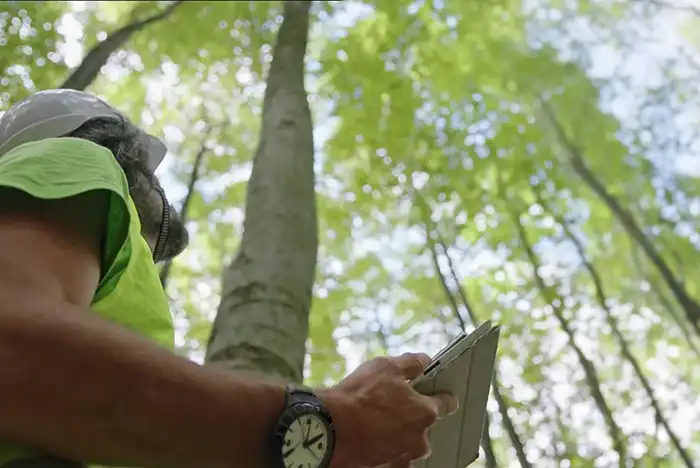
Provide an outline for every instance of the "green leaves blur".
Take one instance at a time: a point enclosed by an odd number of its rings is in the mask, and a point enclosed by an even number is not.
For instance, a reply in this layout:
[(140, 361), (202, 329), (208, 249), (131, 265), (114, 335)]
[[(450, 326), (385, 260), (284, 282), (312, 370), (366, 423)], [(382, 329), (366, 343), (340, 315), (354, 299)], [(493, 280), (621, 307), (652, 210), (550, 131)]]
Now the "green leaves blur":
[[(700, 341), (656, 270), (624, 230), (607, 205), (590, 191), (572, 168), (570, 155), (545, 108), (545, 103), (594, 174), (633, 216), (691, 295), (700, 299), (698, 218), (700, 203), (697, 166), (700, 57), (693, 13), (668, 11), (661, 2), (587, 1), (452, 0), (432, 1), (371, 0), (316, 3), (305, 80), (314, 113), (320, 248), (308, 343), (307, 381), (314, 385), (336, 381), (366, 357), (409, 350), (437, 351), (458, 328), (426, 247), (426, 215), (438, 227), (477, 317), (499, 321), (503, 325), (498, 374), (512, 418), (533, 466), (594, 467), (614, 464), (603, 424), (583, 386), (581, 370), (550, 310), (557, 299), (588, 359), (595, 364), (615, 416), (630, 442), (630, 454), (638, 466), (682, 466), (664, 433), (656, 426), (646, 396), (620, 353), (582, 267), (560, 227), (536, 200), (540, 190), (555, 211), (568, 219), (604, 281), (612, 310), (682, 441), (700, 460), (700, 415), (694, 403), (700, 390)], [(195, 155), (204, 145), (206, 159), (188, 215), (193, 241), (189, 251), (175, 262), (168, 291), (177, 320), (181, 354), (199, 359), (218, 303), (221, 271), (234, 255), (241, 232), (246, 183), (258, 138), (264, 75), (281, 15), (280, 2), (206, 2), (185, 2), (167, 20), (142, 29), (112, 57), (90, 89), (103, 96), (170, 145), (169, 162), (160, 174), (174, 201), (181, 201)], [(6, 107), (34, 90), (59, 86), (79, 58), (109, 31), (163, 9), (163, 2), (14, 2), (0, 6), (1, 106)], [(542, 263), (539, 273), (553, 292), (549, 302), (538, 295), (531, 268), (508, 212), (514, 207), (523, 213), (521, 219)], [(500, 415), (493, 412), (491, 434), (501, 464), (514, 461)]]

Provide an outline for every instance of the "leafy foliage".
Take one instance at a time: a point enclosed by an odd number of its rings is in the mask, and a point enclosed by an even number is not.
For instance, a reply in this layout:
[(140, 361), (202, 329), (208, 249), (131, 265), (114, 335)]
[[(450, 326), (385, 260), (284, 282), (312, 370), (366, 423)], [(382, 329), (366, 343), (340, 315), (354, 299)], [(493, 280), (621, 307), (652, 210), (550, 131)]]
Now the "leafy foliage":
[[(493, 319), (503, 325), (498, 374), (503, 404), (491, 403), (491, 436), (499, 465), (517, 464), (504, 414), (510, 420), (532, 466), (607, 467), (618, 463), (607, 427), (570, 336), (598, 374), (601, 392), (623, 436), (628, 461), (636, 466), (686, 466), (661, 425), (639, 378), (611, 326), (611, 315), (649, 382), (662, 413), (695, 463), (700, 463), (700, 351), (700, 331), (693, 328), (659, 271), (604, 200), (593, 192), (572, 163), (571, 151), (578, 151), (598, 182), (629, 212), (690, 296), (700, 302), (700, 279), (695, 272), (700, 255), (698, 140), (700, 59), (694, 12), (655, 1), (424, 1), (366, 0), (315, 4), (306, 80), (316, 127), (316, 162), (320, 250), (308, 342), (307, 379), (312, 385), (335, 382), (367, 356), (413, 350), (437, 351), (459, 328), (452, 305), (439, 280), (453, 262), (456, 278), (447, 279), (451, 292), (462, 286), (470, 303), (457, 305), (470, 328), (466, 307), (478, 320)], [(196, 152), (206, 147), (206, 158), (187, 214), (194, 243), (174, 264), (167, 290), (177, 319), (180, 353), (200, 360), (219, 299), (221, 273), (234, 254), (240, 238), (246, 184), (260, 129), (263, 83), (282, 9), (279, 2), (211, 2), (185, 2), (167, 21), (144, 28), (112, 56), (90, 90), (101, 95), (169, 143), (171, 154), (161, 176), (173, 197), (181, 200)], [(0, 8), (2, 108), (36, 90), (59, 86), (79, 57), (118, 26), (160, 8), (157, 2), (10, 2)], [(434, 266), (426, 233), (439, 233), (445, 246)], [(603, 308), (584, 260), (599, 274), (606, 293)], [(518, 224), (531, 243), (539, 265), (534, 268)], [(584, 261), (563, 224), (583, 245)], [(571, 325), (568, 336), (555, 310)]]

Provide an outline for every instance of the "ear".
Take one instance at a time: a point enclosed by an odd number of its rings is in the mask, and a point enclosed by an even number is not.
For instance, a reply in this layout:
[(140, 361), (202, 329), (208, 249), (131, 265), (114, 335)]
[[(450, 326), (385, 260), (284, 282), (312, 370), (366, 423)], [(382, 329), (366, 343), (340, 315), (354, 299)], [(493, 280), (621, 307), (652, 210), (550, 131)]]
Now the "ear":
[(183, 252), (189, 243), (189, 235), (179, 214), (171, 205), (171, 210), (169, 232), (163, 256), (163, 260), (171, 259), (177, 256)]
[(135, 182), (130, 189), (130, 195), (135, 204), (141, 225), (141, 233), (153, 251), (155, 247), (160, 229), (163, 208), (163, 201), (160, 195), (153, 185), (158, 181), (151, 180), (144, 174), (137, 174), (135, 178)]

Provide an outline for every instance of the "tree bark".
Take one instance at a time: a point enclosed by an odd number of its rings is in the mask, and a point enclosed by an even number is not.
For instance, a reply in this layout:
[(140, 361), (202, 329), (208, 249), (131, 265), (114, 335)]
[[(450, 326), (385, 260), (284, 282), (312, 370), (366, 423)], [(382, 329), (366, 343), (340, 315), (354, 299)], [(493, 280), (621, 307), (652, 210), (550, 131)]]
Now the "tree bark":
[(311, 115), (304, 84), (304, 59), (308, 35), (310, 1), (284, 2), (284, 19), (279, 31), (268, 76), (263, 106), (263, 119), (259, 146), (255, 155), (252, 173), (248, 186), (243, 238), (237, 256), (223, 274), (222, 298), (207, 347), (207, 361), (220, 363), (231, 369), (261, 373), (293, 381), (302, 381), (310, 307), (317, 255), (318, 239), (313, 165), (314, 151)]
[(571, 163), (574, 170), (588, 187), (605, 203), (630, 236), (640, 247), (657, 269), (678, 302), (684, 311), (687, 318), (700, 336), (700, 304), (689, 295), (682, 282), (676, 276), (649, 239), (640, 228), (632, 214), (625, 210), (617, 199), (609, 193), (604, 185), (588, 167), (580, 150), (569, 138), (550, 107), (542, 101), (542, 106), (551, 122), (560, 144), (569, 154)]
[(512, 202), (503, 194), (505, 204), (509, 209), (513, 224), (516, 228), (521, 243), (533, 270), (534, 279), (541, 296), (552, 309), (555, 317), (568, 338), (569, 344), (576, 355), (580, 364), (584, 371), (585, 379), (594, 400), (603, 417), (613, 444), (614, 449), (618, 455), (620, 468), (626, 468), (626, 447), (624, 435), (614, 419), (612, 411), (602, 392), (599, 377), (594, 365), (585, 355), (576, 341), (568, 319), (564, 315), (560, 306), (555, 305), (557, 299), (559, 303), (564, 303), (554, 290), (546, 285), (539, 273), (540, 263), (529, 240), (525, 229), (520, 220), (520, 215), (512, 206)]
[[(213, 128), (209, 125), (204, 132), (204, 137), (197, 153), (194, 159), (192, 169), (188, 183), (185, 197), (182, 202), (180, 210), (180, 216), (183, 224), (187, 224), (189, 206), (195, 193), (195, 187), (200, 175), (200, 171), (204, 161), (204, 157), (207, 152), (207, 141)], [(168, 259), (162, 266), (159, 274), (162, 287), (166, 289), (168, 278), (172, 268), (172, 259)]]
[(626, 340), (619, 329), (617, 320), (607, 304), (607, 296), (604, 289), (603, 282), (598, 272), (588, 258), (583, 245), (571, 230), (568, 222), (552, 210), (538, 191), (534, 191), (540, 205), (553, 216), (556, 221), (562, 228), (566, 236), (574, 245), (576, 251), (585, 269), (588, 273), (594, 285), (597, 302), (606, 315), (606, 319), (621, 348), (622, 355), (632, 367), (649, 399), (657, 420), (664, 428), (687, 468), (693, 468), (694, 465), (689, 453), (684, 449), (678, 437), (672, 429), (661, 408), (652, 388), (641, 367), (631, 350)]
[(65, 89), (84, 90), (92, 83), (99, 74), (100, 70), (107, 62), (112, 53), (124, 45), (133, 34), (152, 24), (168, 18), (183, 1), (179, 0), (174, 2), (162, 11), (149, 17), (139, 20), (135, 20), (110, 33), (104, 41), (98, 43), (89, 51), (80, 64), (70, 75), (60, 87)]

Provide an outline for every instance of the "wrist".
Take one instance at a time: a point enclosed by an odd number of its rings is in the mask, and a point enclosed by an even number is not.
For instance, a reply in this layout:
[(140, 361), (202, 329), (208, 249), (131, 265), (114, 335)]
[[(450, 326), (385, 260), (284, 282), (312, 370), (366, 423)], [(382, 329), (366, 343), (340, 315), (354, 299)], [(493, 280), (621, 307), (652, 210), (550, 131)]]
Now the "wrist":
[(333, 388), (315, 389), (316, 394), (329, 412), (335, 428), (335, 447), (329, 468), (358, 468), (352, 465), (351, 460), (352, 432), (349, 428), (348, 420), (348, 416), (352, 414), (352, 403), (350, 398), (344, 393)]
[(223, 397), (226, 403), (216, 408), (217, 413), (212, 420), (219, 421), (222, 426), (217, 425), (214, 438), (218, 439), (222, 455), (228, 460), (228, 467), (233, 459), (242, 466), (260, 467), (269, 465), (269, 457), (270, 437), (285, 406), (286, 391), (284, 385), (272, 380), (246, 373), (232, 373), (228, 370), (208, 368), (216, 374), (216, 384), (222, 385)]

